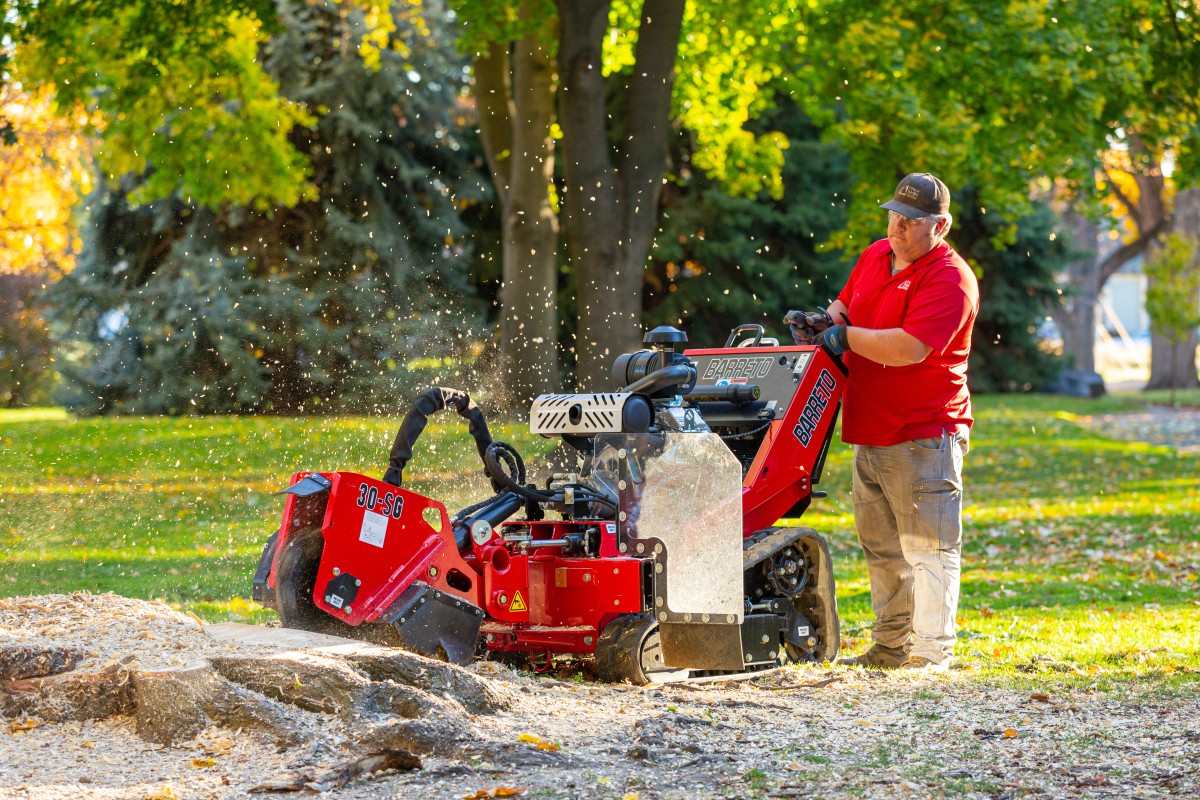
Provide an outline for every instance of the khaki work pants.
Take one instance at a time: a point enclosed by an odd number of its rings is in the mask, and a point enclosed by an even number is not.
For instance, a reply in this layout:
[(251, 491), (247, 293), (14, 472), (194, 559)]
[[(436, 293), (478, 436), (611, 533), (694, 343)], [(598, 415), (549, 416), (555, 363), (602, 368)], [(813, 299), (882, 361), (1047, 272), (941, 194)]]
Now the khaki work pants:
[(952, 656), (956, 638), (955, 621), (960, 589), (960, 560), (962, 537), (962, 462), (969, 445), (965, 434), (944, 433), (940, 438), (922, 439), (886, 447), (854, 446), (853, 502), (857, 534), (866, 558), (875, 622), (872, 635), (876, 643), (889, 647), (910, 647), (910, 654), (941, 662)]

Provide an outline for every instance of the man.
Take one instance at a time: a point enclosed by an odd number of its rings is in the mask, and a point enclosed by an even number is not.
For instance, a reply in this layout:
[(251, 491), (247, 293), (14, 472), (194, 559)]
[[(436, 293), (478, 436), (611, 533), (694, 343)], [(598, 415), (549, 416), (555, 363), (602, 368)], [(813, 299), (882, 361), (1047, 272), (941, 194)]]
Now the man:
[(978, 311), (978, 285), (968, 265), (944, 240), (952, 225), (948, 188), (932, 174), (906, 175), (888, 203), (888, 237), (869, 246), (861, 255), (844, 289), (826, 311), (787, 313), (796, 343), (817, 343), (843, 359), (850, 373), (844, 397), (843, 440), (854, 445), (853, 499), (856, 530), (867, 562), (875, 620), (872, 647), (860, 657), (842, 661), (869, 667), (942, 671), (950, 665), (956, 638), (955, 617), (959, 597), (962, 493), (961, 470), (973, 418), (966, 377), (972, 327)]

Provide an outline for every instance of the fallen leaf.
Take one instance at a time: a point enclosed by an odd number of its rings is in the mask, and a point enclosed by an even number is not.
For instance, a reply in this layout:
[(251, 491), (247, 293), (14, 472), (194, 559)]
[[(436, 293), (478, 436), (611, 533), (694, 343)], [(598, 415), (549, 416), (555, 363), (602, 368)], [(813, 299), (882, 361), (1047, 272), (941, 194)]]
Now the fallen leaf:
[(9, 729), (11, 733), (19, 733), (35, 729), (45, 724), (41, 721), (32, 719), (16, 720), (10, 724)]
[(529, 790), (525, 787), (518, 788), (502, 787), (498, 787), (492, 791), (494, 791), (493, 797), (513, 797), (523, 794)]
[(517, 737), (518, 741), (532, 743), (537, 743), (541, 741), (541, 737), (531, 734), (526, 733), (522, 733)]
[(215, 766), (217, 762), (212, 757), (196, 757), (191, 762), (191, 766), (197, 768), (207, 768)]
[(1030, 695), (1029, 699), (1036, 702), (1049, 703), (1050, 701), (1050, 697), (1048, 694), (1040, 693), (1035, 693)]
[(1015, 738), (1019, 736), (1018, 730), (1012, 728), (1008, 728), (1004, 730), (1003, 735), (1007, 738)]

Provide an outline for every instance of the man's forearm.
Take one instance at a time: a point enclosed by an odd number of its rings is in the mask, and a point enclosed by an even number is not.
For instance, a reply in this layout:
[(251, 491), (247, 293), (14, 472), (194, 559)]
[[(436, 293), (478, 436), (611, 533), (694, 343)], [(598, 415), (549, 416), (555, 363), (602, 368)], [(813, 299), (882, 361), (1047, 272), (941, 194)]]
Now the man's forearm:
[(885, 366), (905, 366), (921, 362), (928, 356), (932, 349), (910, 334), (899, 328), (880, 330), (875, 330), (851, 326), (847, 331), (850, 349), (854, 352), (868, 359)]

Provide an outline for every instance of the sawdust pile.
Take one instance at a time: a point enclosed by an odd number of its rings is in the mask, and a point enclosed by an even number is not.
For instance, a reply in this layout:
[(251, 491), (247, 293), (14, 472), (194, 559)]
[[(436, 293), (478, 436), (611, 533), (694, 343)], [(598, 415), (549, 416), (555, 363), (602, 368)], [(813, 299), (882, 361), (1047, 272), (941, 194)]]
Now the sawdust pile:
[(151, 669), (178, 666), (214, 655), (227, 655), (238, 650), (238, 646), (216, 641), (204, 634), (202, 621), (193, 615), (179, 612), (162, 603), (134, 600), (111, 594), (76, 593), (71, 595), (0, 598), (0, 644), (67, 648), (81, 654), (78, 671), (97, 671), (114, 663)]

